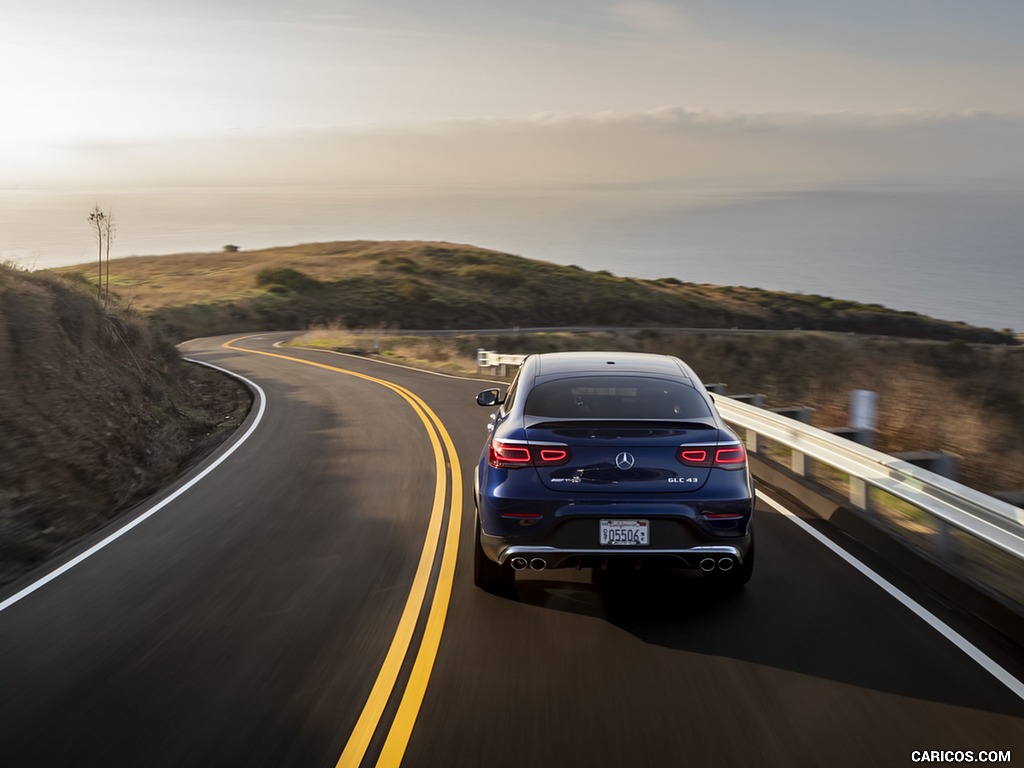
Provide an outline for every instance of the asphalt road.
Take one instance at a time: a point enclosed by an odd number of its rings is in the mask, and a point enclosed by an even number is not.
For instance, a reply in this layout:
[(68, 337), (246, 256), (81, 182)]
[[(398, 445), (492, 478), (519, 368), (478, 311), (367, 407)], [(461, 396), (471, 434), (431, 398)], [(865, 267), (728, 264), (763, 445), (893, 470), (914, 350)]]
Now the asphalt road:
[[(281, 335), (266, 334), (223, 346), (227, 338), (191, 342), (185, 353), (243, 375), (265, 391), (265, 409), (256, 424), (256, 411), (234, 441), (158, 499), (170, 501), (130, 530), (32, 592), (20, 592), (32, 579), (0, 594), (0, 758), (1, 766), (494, 766), (898, 766), (915, 764), (916, 751), (970, 751), (978, 762), (991, 751), (1024, 766), (1024, 700), (1011, 684), (1024, 678), (1024, 659), (996, 633), (943, 606), (914, 584), (897, 584), (1005, 670), (1010, 686), (779, 512), (762, 503), (757, 510), (758, 567), (748, 589), (733, 597), (710, 596), (696, 579), (600, 579), (585, 571), (521, 575), (514, 598), (489, 595), (472, 587), (472, 474), (489, 415), (472, 401), (481, 384), (340, 355), (271, 347)], [(115, 525), (68, 554), (65, 561), (111, 535)], [(887, 578), (886, 563), (868, 563)]]

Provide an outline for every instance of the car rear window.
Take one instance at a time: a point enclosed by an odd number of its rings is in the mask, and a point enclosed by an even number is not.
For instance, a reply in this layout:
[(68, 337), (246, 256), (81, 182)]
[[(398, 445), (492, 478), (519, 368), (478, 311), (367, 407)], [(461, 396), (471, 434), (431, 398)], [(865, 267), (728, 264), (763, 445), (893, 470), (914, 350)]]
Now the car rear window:
[(524, 408), (526, 414), (546, 418), (681, 420), (704, 418), (711, 414), (704, 398), (690, 385), (659, 378), (616, 376), (593, 376), (560, 379), (540, 384), (529, 393)]

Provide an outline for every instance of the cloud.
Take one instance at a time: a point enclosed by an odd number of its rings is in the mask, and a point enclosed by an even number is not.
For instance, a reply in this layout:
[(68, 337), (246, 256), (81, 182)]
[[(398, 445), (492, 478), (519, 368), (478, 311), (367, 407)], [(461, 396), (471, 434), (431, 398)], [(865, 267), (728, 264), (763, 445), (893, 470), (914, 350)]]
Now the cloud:
[(633, 30), (650, 34), (663, 35), (685, 31), (688, 27), (687, 19), (673, 6), (663, 3), (641, 1), (623, 3), (613, 6), (610, 10), (612, 21)]
[(49, 180), (75, 180), (101, 184), (180, 185), (318, 184), (323, 185), (503, 185), (688, 183), (727, 182), (820, 184), (867, 179), (913, 180), (946, 177), (1024, 177), (1024, 116), (976, 112), (946, 113), (903, 111), (884, 113), (757, 113), (719, 112), (668, 107), (646, 111), (573, 114), (543, 113), (516, 119), (484, 119), (377, 125), (291, 132), (246, 132), (229, 137), (68, 147), (51, 159)]

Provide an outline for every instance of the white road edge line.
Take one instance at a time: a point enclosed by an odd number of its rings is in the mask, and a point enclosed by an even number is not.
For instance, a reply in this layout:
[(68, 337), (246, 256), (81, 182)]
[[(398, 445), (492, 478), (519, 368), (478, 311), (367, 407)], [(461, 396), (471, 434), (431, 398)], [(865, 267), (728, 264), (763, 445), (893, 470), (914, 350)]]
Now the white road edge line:
[(932, 613), (797, 516), (779, 503), (758, 489), (757, 498), (763, 500), (786, 518), (833, 552), (940, 634), (1021, 699), (1024, 700), (1024, 684), (977, 647)]
[(125, 534), (155, 514), (167, 505), (181, 496), (207, 476), (239, 448), (254, 432), (263, 418), (266, 408), (266, 396), (262, 388), (247, 378), (210, 363), (190, 358), (184, 359), (222, 372), (242, 381), (258, 394), (259, 404), (255, 419), (246, 432), (226, 451), (198, 475), (172, 494), (138, 516), (90, 548), (56, 569), (47, 574), (0, 603), (1, 612), (51, 582)]

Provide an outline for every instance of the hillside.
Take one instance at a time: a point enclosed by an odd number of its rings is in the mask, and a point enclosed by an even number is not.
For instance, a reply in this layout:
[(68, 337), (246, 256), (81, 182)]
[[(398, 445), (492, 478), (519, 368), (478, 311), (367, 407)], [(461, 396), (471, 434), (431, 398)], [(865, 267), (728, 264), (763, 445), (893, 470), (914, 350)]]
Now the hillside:
[[(818, 425), (842, 425), (848, 389), (873, 388), (882, 394), (880, 448), (950, 450), (962, 456), (963, 479), (988, 492), (1024, 486), (1021, 468), (1024, 349), (1010, 335), (881, 308), (820, 297), (665, 280), (643, 281), (540, 262), (477, 248), (439, 243), (383, 243), (351, 242), (234, 252), (122, 259), (111, 263), (113, 285), (119, 297), (107, 307), (96, 300), (92, 264), (41, 274), (0, 267), (0, 585), (12, 580), (161, 488), (230, 434), (248, 412), (249, 394), (230, 378), (183, 362), (164, 332), (177, 340), (225, 332), (329, 326), (336, 328), (459, 328), (620, 325), (637, 329), (630, 332), (400, 340), (381, 352), (419, 361), (456, 352), (471, 365), (477, 346), (527, 353), (562, 348), (620, 348), (681, 354), (708, 380), (728, 381), (732, 391), (765, 391), (773, 405), (798, 402), (816, 408)], [(832, 330), (925, 339), (931, 342), (826, 334), (674, 334), (642, 329), (653, 325), (671, 327)], [(992, 450), (1008, 460), (993, 464)]]
[[(644, 326), (830, 330), (894, 336), (989, 343), (1013, 343), (1012, 335), (880, 307), (818, 296), (682, 282), (676, 279), (642, 280), (548, 263), (466, 245), (423, 242), (355, 242), (313, 244), (260, 250), (121, 259), (111, 262), (112, 286), (129, 304), (153, 316), (175, 339), (255, 329), (303, 329), (311, 325), (421, 329), (572, 326)], [(90, 278), (95, 267), (83, 265), (62, 270)]]
[(103, 306), (85, 280), (21, 272), (0, 265), (0, 585), (10, 581), (166, 485), (192, 463), (221, 442), (245, 417), (251, 400), (246, 389), (221, 374), (183, 362), (175, 348), (147, 320), (119, 305)]

